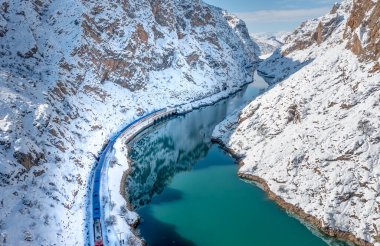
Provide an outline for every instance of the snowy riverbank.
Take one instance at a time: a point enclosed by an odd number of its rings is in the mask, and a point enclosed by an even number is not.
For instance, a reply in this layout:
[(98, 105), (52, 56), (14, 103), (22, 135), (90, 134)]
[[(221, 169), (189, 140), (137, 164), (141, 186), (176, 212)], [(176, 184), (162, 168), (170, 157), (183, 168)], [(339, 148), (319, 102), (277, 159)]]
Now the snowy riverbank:
[[(276, 200), (280, 205), (315, 225), (328, 234), (362, 245), (380, 245), (380, 155), (380, 124), (380, 76), (378, 63), (379, 53), (371, 48), (372, 42), (369, 32), (360, 42), (361, 50), (357, 52), (358, 41), (355, 37), (357, 29), (364, 30), (364, 26), (378, 19), (374, 11), (379, 8), (379, 3), (361, 6), (345, 0), (341, 5), (336, 5), (330, 13), (318, 19), (307, 21), (287, 38), (287, 44), (260, 65), (259, 69), (280, 82), (254, 101), (239, 113), (230, 117), (216, 127), (213, 136), (241, 161), (239, 176), (259, 182), (272, 199)], [(356, 10), (368, 7), (362, 20), (357, 20)], [(352, 22), (359, 25), (353, 27)]]

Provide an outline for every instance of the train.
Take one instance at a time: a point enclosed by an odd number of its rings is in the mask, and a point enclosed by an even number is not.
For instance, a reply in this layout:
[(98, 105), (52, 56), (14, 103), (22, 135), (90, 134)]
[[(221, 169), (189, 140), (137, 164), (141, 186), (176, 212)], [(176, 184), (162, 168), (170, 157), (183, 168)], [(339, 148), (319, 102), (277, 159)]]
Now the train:
[[(104, 244), (102, 232), (102, 227), (100, 217), (101, 217), (100, 212), (101, 207), (100, 202), (100, 183), (102, 167), (101, 165), (98, 165), (95, 170), (94, 184), (92, 201), (93, 209), (93, 226), (94, 242), (94, 246), (104, 246)], [(102, 153), (99, 161), (103, 161), (108, 151), (108, 145), (109, 147), (108, 143), (107, 146)]]
[(93, 226), (94, 236), (94, 245), (97, 246), (104, 246), (102, 234), (101, 224), (100, 219), (95, 219), (94, 222)]
[(132, 122), (126, 126), (109, 139), (103, 146), (102, 149), (97, 158), (97, 164), (95, 168), (93, 187), (92, 196), (92, 208), (93, 222), (94, 244), (96, 246), (104, 246), (103, 234), (102, 231), (101, 216), (100, 189), (101, 185), (100, 184), (102, 173), (103, 166), (113, 146), (120, 135), (122, 135), (125, 130), (132, 126), (136, 123), (140, 121), (144, 121), (148, 117), (168, 109), (161, 109), (156, 111), (155, 111), (144, 116)]

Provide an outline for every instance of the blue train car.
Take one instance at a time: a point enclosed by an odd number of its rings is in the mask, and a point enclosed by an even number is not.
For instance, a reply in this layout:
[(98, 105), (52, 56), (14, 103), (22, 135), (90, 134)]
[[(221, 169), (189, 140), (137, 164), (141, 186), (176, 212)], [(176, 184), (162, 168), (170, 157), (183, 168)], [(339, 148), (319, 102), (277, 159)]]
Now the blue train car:
[(94, 239), (94, 246), (104, 246), (102, 231), (101, 220), (101, 211), (100, 194), (102, 170), (105, 161), (110, 150), (113, 146), (117, 139), (123, 132), (136, 123), (152, 115), (164, 110), (166, 109), (162, 109), (150, 113), (132, 122), (123, 128), (113, 136), (109, 140), (109, 141), (104, 144), (101, 152), (99, 158), (97, 158), (98, 162), (95, 169), (93, 186), (92, 201), (92, 207)]

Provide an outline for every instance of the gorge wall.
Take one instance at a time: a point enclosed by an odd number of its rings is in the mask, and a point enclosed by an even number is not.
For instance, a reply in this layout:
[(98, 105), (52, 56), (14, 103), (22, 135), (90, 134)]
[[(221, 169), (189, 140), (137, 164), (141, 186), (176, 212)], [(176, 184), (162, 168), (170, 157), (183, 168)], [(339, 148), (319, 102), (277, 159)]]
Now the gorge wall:
[(217, 99), (219, 95), (233, 92), (252, 78), (251, 70), (256, 58), (255, 52), (256, 46), (249, 37), (247, 29), (242, 21), (222, 10), (199, 1), (181, 0), (126, 0), (111, 2), (87, 1), (61, 1), (51, 0), (17, 1), (0, 0), (0, 7), (0, 167), (0, 190), (2, 194), (0, 206), (0, 240), (7, 245), (19, 245), (21, 241), (31, 245), (83, 245), (86, 237), (85, 223), (86, 213), (85, 199), (88, 176), (102, 145), (111, 134), (135, 117), (151, 110), (216, 95), (213, 100)]
[(318, 227), (327, 234), (362, 245), (380, 245), (380, 120), (379, 19), (380, 1), (355, 1), (347, 0), (334, 6), (331, 12), (322, 17), (305, 22), (290, 35), (286, 39), (284, 46), (259, 66), (259, 70), (272, 77), (273, 87), (249, 105), (240, 113), (232, 116), (218, 126), (213, 134), (216, 141), (222, 142), (241, 161), (240, 176), (259, 182), (272, 198), (285, 208)]

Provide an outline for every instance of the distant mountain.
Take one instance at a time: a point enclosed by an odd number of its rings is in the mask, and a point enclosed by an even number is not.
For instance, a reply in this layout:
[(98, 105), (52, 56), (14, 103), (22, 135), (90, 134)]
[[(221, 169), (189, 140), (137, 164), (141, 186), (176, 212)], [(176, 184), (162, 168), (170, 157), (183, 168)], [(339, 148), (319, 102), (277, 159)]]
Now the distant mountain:
[(253, 41), (258, 45), (259, 49), (258, 55), (263, 56), (263, 55), (267, 55), (273, 53), (275, 50), (283, 45), (284, 39), (284, 38), (291, 33), (287, 32), (279, 32), (277, 33), (251, 33), (250, 35)]
[(215, 139), (224, 143), (229, 150), (241, 159), (240, 176), (259, 182), (273, 200), (289, 211), (296, 214), (329, 235), (349, 241), (359, 245), (380, 245), (380, 88), (380, 1), (346, 0), (332, 8), (331, 12), (319, 18), (305, 22), (285, 39), (285, 44), (269, 58), (260, 64), (259, 69), (263, 75), (271, 77), (273, 87), (239, 113), (229, 118), (217, 127), (213, 134)]

